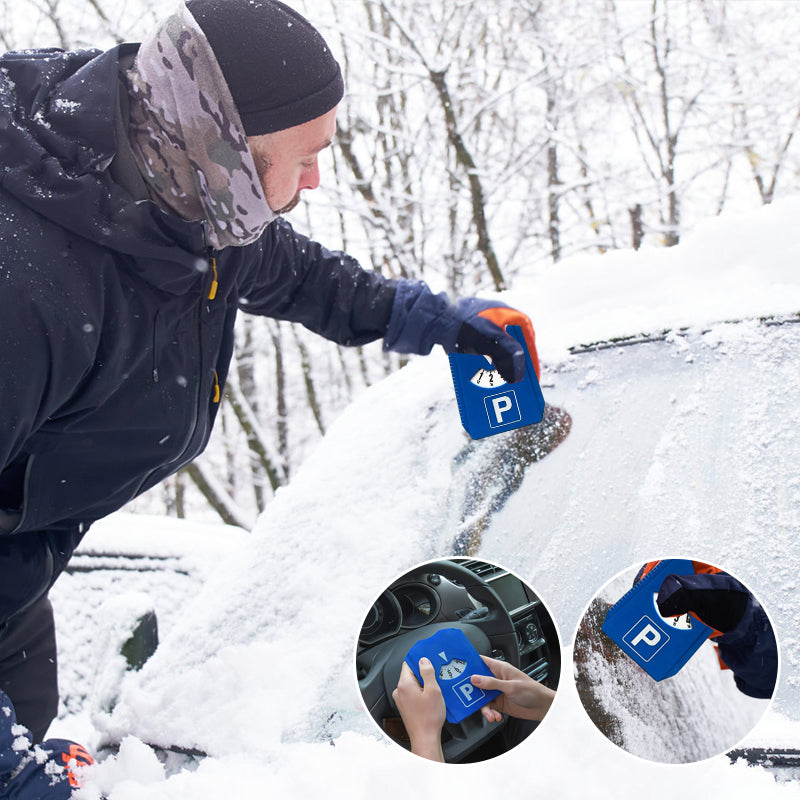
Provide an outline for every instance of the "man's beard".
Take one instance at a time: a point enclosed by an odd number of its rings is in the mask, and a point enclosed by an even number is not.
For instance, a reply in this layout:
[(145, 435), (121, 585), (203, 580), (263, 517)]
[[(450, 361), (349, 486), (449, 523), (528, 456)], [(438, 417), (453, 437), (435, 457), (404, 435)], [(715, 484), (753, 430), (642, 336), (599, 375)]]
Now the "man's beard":
[(301, 198), (299, 192), (285, 205), (279, 209), (275, 209), (273, 213), (280, 215), (287, 213), (294, 209), (299, 203)]

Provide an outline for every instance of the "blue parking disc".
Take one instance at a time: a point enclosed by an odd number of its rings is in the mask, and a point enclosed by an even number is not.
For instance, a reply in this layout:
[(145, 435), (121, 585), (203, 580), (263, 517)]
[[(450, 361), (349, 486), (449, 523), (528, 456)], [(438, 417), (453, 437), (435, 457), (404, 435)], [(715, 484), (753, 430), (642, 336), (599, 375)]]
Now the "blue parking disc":
[(660, 615), (656, 603), (656, 597), (663, 581), (668, 575), (694, 574), (694, 568), (691, 561), (682, 559), (663, 560), (630, 589), (607, 613), (602, 629), (622, 650), (629, 657), (657, 681), (673, 676), (680, 670), (712, 633), (713, 629), (688, 614), (666, 619)]
[(418, 681), (423, 683), (419, 670), (419, 658), (426, 657), (431, 661), (445, 702), (447, 722), (455, 723), (459, 722), (501, 694), (497, 690), (487, 691), (473, 685), (470, 681), (471, 675), (478, 674), (494, 677), (478, 653), (460, 628), (445, 628), (425, 639), (419, 641), (410, 648), (405, 659)]
[(521, 328), (517, 326), (508, 326), (507, 330), (523, 347), (525, 354), (525, 376), (520, 382), (506, 383), (484, 355), (457, 353), (448, 354), (459, 412), (463, 426), (473, 439), (478, 439), (540, 422), (544, 411), (544, 400)]

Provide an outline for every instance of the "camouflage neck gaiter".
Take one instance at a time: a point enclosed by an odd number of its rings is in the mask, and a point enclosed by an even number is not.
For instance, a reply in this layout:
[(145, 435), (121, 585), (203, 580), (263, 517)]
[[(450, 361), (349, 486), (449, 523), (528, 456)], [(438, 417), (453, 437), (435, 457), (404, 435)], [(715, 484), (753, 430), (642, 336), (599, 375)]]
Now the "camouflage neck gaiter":
[(220, 68), (204, 34), (182, 1), (178, 10), (168, 18), (142, 43), (133, 66), (127, 74), (130, 98), (129, 136), (135, 159), (152, 198), (163, 209), (189, 221), (206, 220), (209, 243), (214, 249), (248, 244), (256, 240), (275, 217), (264, 197), (239, 116)]

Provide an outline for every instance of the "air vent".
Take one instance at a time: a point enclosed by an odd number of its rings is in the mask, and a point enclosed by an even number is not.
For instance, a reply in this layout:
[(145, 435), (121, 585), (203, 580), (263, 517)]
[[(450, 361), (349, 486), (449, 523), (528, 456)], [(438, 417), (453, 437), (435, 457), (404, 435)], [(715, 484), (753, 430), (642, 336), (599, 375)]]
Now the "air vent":
[(483, 579), (496, 574), (507, 572), (502, 568), (495, 565), (480, 561), (470, 560), (466, 560), (460, 563), (462, 565)]

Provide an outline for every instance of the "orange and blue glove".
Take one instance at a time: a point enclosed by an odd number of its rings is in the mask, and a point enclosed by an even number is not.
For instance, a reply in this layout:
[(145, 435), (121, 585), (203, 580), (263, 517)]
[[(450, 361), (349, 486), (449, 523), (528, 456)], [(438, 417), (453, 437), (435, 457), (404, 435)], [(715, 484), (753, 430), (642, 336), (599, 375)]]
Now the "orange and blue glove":
[(521, 328), (538, 378), (540, 369), (532, 323), (525, 314), (498, 301), (478, 298), (464, 298), (452, 304), (445, 293), (433, 294), (424, 282), (416, 281), (401, 281), (398, 285), (388, 329), (384, 339), (384, 349), (398, 352), (428, 354), (435, 344), (441, 345), (447, 353), (481, 354), (490, 358), (504, 380), (512, 383), (522, 380), (526, 368), (523, 347), (506, 330), (506, 326), (516, 325)]
[(51, 739), (35, 746), (27, 729), (17, 723), (14, 707), (6, 694), (0, 691), (0, 797), (4, 800), (69, 800), (72, 795), (72, 790), (80, 785), (75, 772), (76, 767), (92, 764), (93, 760), (83, 747), (67, 740)]
[(518, 342), (506, 332), (506, 326), (511, 325), (519, 326), (522, 330), (538, 380), (540, 372), (538, 357), (535, 345), (535, 333), (530, 319), (524, 314), (502, 303), (476, 298), (465, 298), (456, 303), (454, 312), (457, 318), (462, 320), (452, 350), (444, 343), (445, 351), (484, 355), (489, 357), (506, 382), (518, 382), (524, 377), (525, 369), (524, 353)]
[(690, 613), (720, 634), (728, 633), (736, 628), (741, 622), (747, 609), (750, 594), (741, 583), (726, 573), (719, 572), (713, 574), (705, 573), (690, 575), (669, 575), (664, 579), (657, 596), (657, 605), (662, 616), (678, 616), (686, 613)]
[[(661, 585), (656, 600), (659, 612), (666, 617), (688, 613), (714, 629), (711, 638), (717, 648), (721, 667), (732, 670), (737, 688), (748, 696), (764, 699), (771, 698), (777, 681), (778, 655), (776, 639), (769, 619), (758, 601), (744, 585), (731, 575), (709, 565), (694, 561), (695, 574), (666, 576)], [(650, 562), (637, 575), (635, 583), (658, 562)]]

